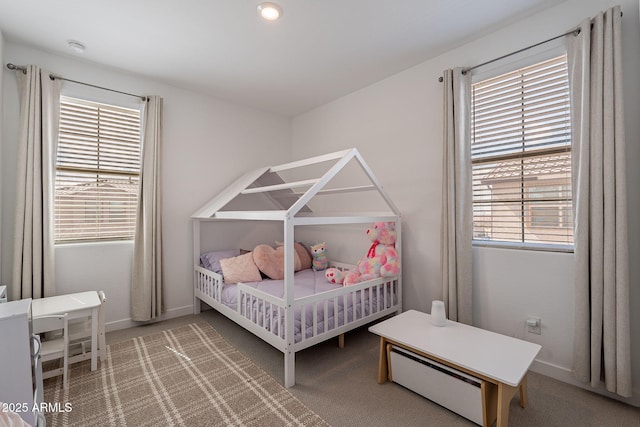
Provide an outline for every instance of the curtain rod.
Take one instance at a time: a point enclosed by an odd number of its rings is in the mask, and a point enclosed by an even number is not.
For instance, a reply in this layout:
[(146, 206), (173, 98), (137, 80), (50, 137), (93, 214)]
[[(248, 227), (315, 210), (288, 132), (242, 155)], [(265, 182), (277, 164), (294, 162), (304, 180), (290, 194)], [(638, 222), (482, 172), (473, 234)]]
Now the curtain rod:
[(522, 52), (552, 41), (566, 36), (571, 35), (578, 36), (582, 30), (578, 29), (573, 30), (534, 44), (493, 59), (477, 65), (463, 69), (461, 74), (465, 74), (468, 72), (488, 64), (498, 61), (505, 58)]
[[(139, 98), (143, 101), (147, 101), (148, 99), (146, 96), (138, 95), (112, 89), (92, 84), (74, 80), (66, 78), (53, 74), (49, 74), (50, 79), (53, 80), (57, 79), (88, 86), (100, 89), (122, 94)], [(7, 63), (7, 68), (11, 70), (21, 70), (25, 75), (27, 72), (27, 68), (22, 66), (17, 66), (11, 63)]]
[[(470, 71), (489, 64), (533, 48), (552, 41), (572, 34), (575, 36), (579, 35), (580, 30), (579, 28), (565, 33), (531, 45), (498, 57), (474, 66), (466, 68), (461, 71), (463, 75), (467, 74)], [(441, 75), (438, 79), (439, 82), (443, 82), (443, 78)]]
[[(560, 35), (551, 38), (515, 51), (485, 62), (471, 67), (466, 68), (462, 70), (462, 74), (466, 74), (468, 72), (472, 70), (508, 57), (522, 52), (557, 39), (563, 37), (573, 34), (575, 36), (580, 34), (580, 28), (572, 30)], [(438, 79), (439, 82), (443, 82), (443, 78), (441, 75)], [(621, 11), (619, 16), (623, 16), (623, 12)]]

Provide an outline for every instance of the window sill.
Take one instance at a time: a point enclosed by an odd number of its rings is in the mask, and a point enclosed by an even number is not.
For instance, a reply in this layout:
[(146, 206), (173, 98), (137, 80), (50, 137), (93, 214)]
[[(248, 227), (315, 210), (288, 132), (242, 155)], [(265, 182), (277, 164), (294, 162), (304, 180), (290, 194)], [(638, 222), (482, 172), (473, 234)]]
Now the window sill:
[(475, 247), (486, 247), (504, 249), (506, 249), (540, 251), (551, 252), (574, 253), (574, 245), (563, 245), (539, 243), (527, 243), (509, 242), (495, 241), (473, 240), (471, 244)]
[(125, 245), (133, 245), (134, 240), (110, 240), (108, 241), (100, 241), (78, 242), (61, 242), (53, 244), (56, 247), (89, 247), (102, 246)]

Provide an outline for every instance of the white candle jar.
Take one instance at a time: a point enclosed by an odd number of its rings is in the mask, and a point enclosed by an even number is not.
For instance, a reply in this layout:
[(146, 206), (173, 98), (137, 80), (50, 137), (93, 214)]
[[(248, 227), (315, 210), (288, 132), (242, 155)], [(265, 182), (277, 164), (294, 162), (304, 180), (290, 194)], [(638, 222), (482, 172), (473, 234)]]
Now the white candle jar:
[(435, 299), (432, 303), (431, 313), (430, 318), (431, 316), (431, 323), (435, 326), (441, 327), (446, 325), (446, 316), (444, 302)]

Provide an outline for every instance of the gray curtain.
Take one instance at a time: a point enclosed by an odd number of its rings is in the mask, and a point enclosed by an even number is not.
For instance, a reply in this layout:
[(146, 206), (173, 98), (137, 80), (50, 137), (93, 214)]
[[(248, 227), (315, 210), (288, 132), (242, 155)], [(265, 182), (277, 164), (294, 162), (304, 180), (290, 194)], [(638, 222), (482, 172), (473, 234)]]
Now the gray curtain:
[(441, 251), (442, 289), (446, 312), (449, 319), (472, 325), (472, 187), (470, 149), (470, 102), (471, 78), (469, 74), (463, 76), (461, 68), (445, 70), (443, 80), (444, 88), (443, 183), (442, 196)]
[(137, 321), (146, 321), (155, 319), (165, 312), (162, 254), (162, 186), (161, 177), (162, 131), (162, 98), (152, 95), (148, 99), (144, 114), (144, 126), (142, 140), (142, 152), (140, 185), (134, 247), (134, 253), (131, 298), (132, 310), (132, 320)]
[(607, 390), (626, 397), (631, 395), (631, 383), (627, 219), (624, 118), (623, 104), (621, 34), (621, 12), (618, 6), (580, 23), (580, 35), (569, 38), (568, 55), (571, 91), (572, 115), (575, 264), (575, 323), (573, 372), (576, 378), (595, 387), (604, 379)]
[(38, 298), (55, 295), (54, 244), (53, 201), (54, 196), (55, 158), (58, 130), (60, 85), (58, 80), (50, 80), (48, 71), (29, 65), (25, 73), (21, 70), (16, 70), (20, 96), (20, 117), (18, 141), (13, 256), (11, 299)]

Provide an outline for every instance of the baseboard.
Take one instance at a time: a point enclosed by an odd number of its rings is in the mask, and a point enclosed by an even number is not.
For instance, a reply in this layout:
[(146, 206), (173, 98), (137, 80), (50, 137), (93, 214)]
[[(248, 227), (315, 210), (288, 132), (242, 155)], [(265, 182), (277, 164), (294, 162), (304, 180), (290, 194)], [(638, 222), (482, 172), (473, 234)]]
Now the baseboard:
[(546, 376), (604, 396), (612, 399), (617, 400), (635, 407), (640, 407), (640, 390), (633, 389), (631, 398), (625, 398), (610, 392), (606, 388), (602, 382), (599, 387), (594, 388), (587, 384), (581, 382), (575, 379), (570, 369), (536, 359), (532, 364), (530, 370), (532, 371)]
[(140, 322), (134, 321), (130, 318), (123, 319), (109, 322), (105, 322), (105, 331), (108, 332), (125, 329), (150, 323), (154, 323), (160, 321), (193, 314), (193, 306), (191, 305), (181, 307), (167, 310), (160, 318), (156, 319), (146, 322)]

